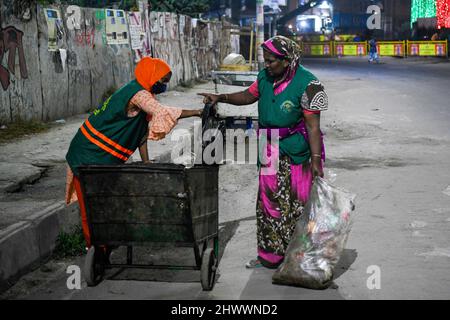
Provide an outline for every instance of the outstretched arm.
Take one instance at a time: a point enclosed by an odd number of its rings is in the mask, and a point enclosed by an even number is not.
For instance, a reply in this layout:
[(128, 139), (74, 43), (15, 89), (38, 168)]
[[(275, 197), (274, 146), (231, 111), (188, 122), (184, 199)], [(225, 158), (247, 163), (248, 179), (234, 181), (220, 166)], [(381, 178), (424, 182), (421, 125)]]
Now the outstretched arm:
[(201, 117), (202, 115), (203, 109), (188, 110), (184, 109), (183, 109), (181, 114), (180, 117), (181, 118), (185, 118), (195, 116)]
[(132, 100), (135, 106), (141, 109), (145, 112), (150, 115), (154, 115), (155, 113), (159, 112), (164, 109), (169, 110), (176, 110), (178, 109), (178, 113), (177, 118), (185, 118), (195, 116), (201, 117), (203, 109), (187, 110), (183, 109), (183, 110), (177, 108), (171, 108), (162, 106), (151, 94), (143, 90), (135, 95)]
[(204, 97), (203, 103), (210, 103), (214, 105), (220, 102), (236, 105), (247, 105), (255, 102), (259, 99), (247, 91), (247, 90), (242, 91), (228, 94), (221, 94), (215, 95), (217, 94), (203, 93), (197, 93)]

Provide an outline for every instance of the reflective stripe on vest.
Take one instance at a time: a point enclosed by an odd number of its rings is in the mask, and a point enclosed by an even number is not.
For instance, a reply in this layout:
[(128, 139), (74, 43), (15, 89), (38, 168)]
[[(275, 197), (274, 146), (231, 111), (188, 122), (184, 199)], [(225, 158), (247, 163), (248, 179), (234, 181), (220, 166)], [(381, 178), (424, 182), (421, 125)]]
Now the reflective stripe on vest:
[[(130, 155), (134, 153), (127, 149), (122, 147), (105, 136), (93, 128), (90, 124), (88, 120), (86, 120), (86, 122), (82, 125), (80, 129), (83, 134), (89, 141), (97, 146), (103, 150), (120, 159), (124, 161), (128, 161), (128, 157), (125, 156), (117, 152), (104, 144), (98, 140), (91, 136), (84, 126), (85, 124), (97, 137), (101, 138), (104, 137), (103, 139), (108, 143), (113, 146), (119, 150), (128, 154)], [(126, 153), (125, 151), (121, 150), (126, 150)]]
[(117, 143), (113, 141), (104, 135), (100, 132), (95, 129), (90, 123), (88, 119), (87, 119), (85, 123), (86, 125), (93, 134), (102, 139), (110, 145), (114, 147), (118, 150), (130, 156), (134, 153), (134, 152), (121, 146)]

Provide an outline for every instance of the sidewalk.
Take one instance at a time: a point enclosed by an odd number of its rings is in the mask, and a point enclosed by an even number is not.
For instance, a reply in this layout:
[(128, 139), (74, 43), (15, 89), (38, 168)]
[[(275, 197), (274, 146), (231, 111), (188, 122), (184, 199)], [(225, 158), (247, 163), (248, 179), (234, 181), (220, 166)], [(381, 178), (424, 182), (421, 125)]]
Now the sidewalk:
[[(83, 121), (87, 118), (89, 114), (84, 114), (65, 119), (65, 123), (53, 123), (51, 128), (48, 132), (28, 137), (9, 143), (1, 145), (0, 166), (0, 293), (11, 286), (20, 276), (37, 267), (48, 259), (54, 248), (58, 234), (62, 231), (69, 231), (74, 225), (79, 224), (79, 212), (77, 204), (66, 206), (64, 202), (65, 184), (65, 155), (71, 140)], [(173, 91), (160, 95), (159, 99), (162, 104), (186, 109), (203, 108), (202, 97), (197, 95), (198, 92), (214, 92), (214, 84), (210, 82), (184, 91)], [(172, 134), (160, 141), (149, 141), (149, 157), (158, 162), (168, 162), (176, 141), (171, 141)], [(199, 118), (180, 119), (177, 129), (185, 129), (192, 133), (194, 126), (201, 123)], [(220, 92), (229, 92), (236, 91), (236, 87), (231, 86), (219, 85)], [(130, 161), (140, 161), (139, 153), (135, 152), (131, 157)]]

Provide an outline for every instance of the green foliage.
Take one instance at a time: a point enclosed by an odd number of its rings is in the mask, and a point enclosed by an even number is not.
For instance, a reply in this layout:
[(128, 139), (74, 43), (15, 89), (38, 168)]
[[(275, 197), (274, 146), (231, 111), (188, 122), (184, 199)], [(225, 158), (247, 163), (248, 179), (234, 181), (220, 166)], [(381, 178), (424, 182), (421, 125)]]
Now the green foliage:
[(59, 0), (61, 1), (55, 0), (37, 0), (38, 3), (44, 6), (46, 5), (60, 3), (66, 5), (76, 5), (81, 7), (100, 8), (110, 8), (117, 5), (117, 8), (129, 11), (133, 10), (137, 10), (138, 6), (137, 5), (137, 0), (121, 0), (117, 1), (105, 0)]
[(194, 16), (204, 12), (208, 11), (210, 5), (208, 0), (163, 0), (165, 1), (159, 0), (150, 0), (149, 2), (152, 11), (171, 12), (188, 15)]
[(86, 251), (86, 245), (81, 226), (75, 226), (69, 233), (61, 232), (58, 236), (55, 249), (53, 254), (55, 258), (64, 258), (83, 255)]
[[(201, 13), (208, 11), (210, 6), (210, 0), (149, 0), (150, 10), (164, 12), (171, 12), (188, 15), (195, 16)], [(121, 1), (102, 0), (37, 0), (38, 3), (44, 6), (50, 4), (61, 3), (65, 5), (77, 5), (81, 7), (102, 8), (109, 8), (116, 6), (120, 9), (129, 11), (138, 10), (138, 0), (119, 0)]]

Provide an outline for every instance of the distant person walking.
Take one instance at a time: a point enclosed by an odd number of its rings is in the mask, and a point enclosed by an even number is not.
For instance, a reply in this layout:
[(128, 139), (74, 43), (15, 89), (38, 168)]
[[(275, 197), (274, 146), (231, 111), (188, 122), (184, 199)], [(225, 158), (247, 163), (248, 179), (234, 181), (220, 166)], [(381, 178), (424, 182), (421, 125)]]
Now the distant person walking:
[(377, 64), (378, 63), (380, 62), (377, 50), (377, 43), (375, 38), (372, 38), (369, 42), (369, 58), (368, 62), (370, 63), (374, 61), (375, 60)]
[(439, 39), (439, 34), (436, 32), (432, 35), (431, 40), (432, 41), (438, 41)]

